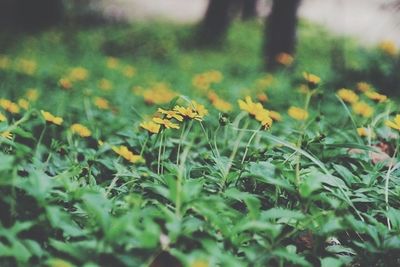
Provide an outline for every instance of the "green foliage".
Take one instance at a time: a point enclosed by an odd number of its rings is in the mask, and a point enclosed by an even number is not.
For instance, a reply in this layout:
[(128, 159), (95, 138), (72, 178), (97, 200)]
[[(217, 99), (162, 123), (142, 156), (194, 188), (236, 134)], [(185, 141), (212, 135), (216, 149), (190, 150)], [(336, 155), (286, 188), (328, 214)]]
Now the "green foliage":
[[(379, 69), (391, 78), (397, 57), (390, 57), (377, 48), (357, 54), (359, 47), (350, 40), (336, 37), (313, 25), (302, 21), (298, 56), (294, 65), (270, 76), (261, 71), (262, 26), (258, 22), (234, 23), (224, 47), (219, 50), (195, 50), (191, 27), (157, 24), (116, 25), (78, 31), (71, 28), (56, 29), (37, 36), (19, 36), (9, 40), (12, 45), (0, 55), (0, 98), (13, 100), (30, 99), (29, 108), (14, 112), (1, 103), (0, 113), (7, 118), (0, 123), (0, 133), (11, 133), (0, 137), (0, 266), (178, 266), (364, 266), (396, 266), (400, 264), (400, 172), (397, 132), (383, 123), (399, 110), (396, 99), (377, 104), (359, 94), (374, 110), (372, 118), (356, 115), (351, 106), (337, 99), (331, 91), (339, 89), (335, 85), (353, 87), (358, 81), (334, 70), (331, 51), (339, 41), (349, 44), (344, 51), (354, 61), (360, 56), (366, 63), (359, 68), (371, 68), (370, 57), (379, 61)], [(140, 127), (140, 123), (153, 115), (158, 108), (171, 109), (176, 105), (187, 106), (192, 99), (206, 106), (209, 113), (202, 122), (186, 119), (179, 123), (180, 129), (164, 129), (157, 134), (150, 134)], [(261, 93), (268, 94), (267, 108), (281, 112), (282, 120), (273, 123), (270, 130), (261, 130), (258, 122), (237, 107), (237, 100), (249, 95), (254, 99)], [(194, 75), (217, 69), (224, 78), (211, 86), (220, 98), (232, 104), (233, 110), (223, 115), (207, 99), (207, 93), (196, 87)], [(303, 84), (302, 71), (311, 71), (323, 79), (320, 87), (305, 95), (296, 90)], [(296, 120), (285, 114), (289, 106), (307, 107), (309, 116), (304, 122)], [(70, 128), (77, 122), (90, 129), (89, 137), (81, 136)], [(46, 119), (40, 110), (48, 111), (64, 120), (59, 125)], [(356, 127), (372, 128), (376, 135), (367, 137), (358, 136)], [(373, 158), (382, 151), (394, 159), (394, 164)], [(167, 101), (154, 103), (165, 91), (173, 92)], [(143, 159), (135, 161), (121, 147)], [(39, 96), (36, 101), (29, 93), (36, 92)], [(145, 98), (145, 90), (150, 90), (150, 99)]]

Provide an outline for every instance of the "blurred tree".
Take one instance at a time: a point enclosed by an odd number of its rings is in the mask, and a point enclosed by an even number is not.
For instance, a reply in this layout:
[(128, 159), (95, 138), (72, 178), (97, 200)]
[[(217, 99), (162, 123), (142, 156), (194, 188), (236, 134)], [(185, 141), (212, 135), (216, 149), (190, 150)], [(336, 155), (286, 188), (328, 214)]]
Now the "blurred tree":
[(15, 0), (15, 17), (17, 25), (22, 29), (27, 30), (35, 30), (40, 29), (44, 27), (53, 25), (61, 21), (63, 14), (63, 4), (62, 0)]
[(257, 0), (243, 0), (243, 3), (242, 18), (245, 20), (251, 19), (257, 16)]
[(295, 50), (296, 37), (297, 15), (297, 11), (300, 4), (301, 0), (273, 0), (273, 3), (271, 12), (267, 19), (267, 24), (265, 37), (266, 39), (265, 44), (266, 68), (270, 71), (275, 70), (277, 66), (276, 57), (282, 53), (293, 54)]
[(230, 23), (230, 14), (229, 10), (231, 5), (232, 0), (210, 0), (205, 16), (200, 27), (199, 38), (200, 44), (205, 45), (211, 45), (218, 44), (225, 36)]

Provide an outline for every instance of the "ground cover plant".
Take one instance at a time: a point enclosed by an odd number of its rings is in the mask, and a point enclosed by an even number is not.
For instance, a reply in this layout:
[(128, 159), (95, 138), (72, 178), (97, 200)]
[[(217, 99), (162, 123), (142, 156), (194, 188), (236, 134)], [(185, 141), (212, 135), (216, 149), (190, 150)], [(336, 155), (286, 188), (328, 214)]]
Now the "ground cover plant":
[[(400, 174), (399, 151), (400, 112), (397, 98), (382, 94), (384, 81), (396, 81), (400, 56), (393, 43), (385, 42), (375, 48), (363, 49), (354, 41), (333, 36), (317, 26), (301, 22), (297, 57), (283, 54), (278, 57), (282, 71), (272, 74), (262, 72), (260, 54), (262, 26), (255, 21), (233, 25), (225, 45), (218, 50), (196, 50), (191, 42), (191, 29), (184, 26), (156, 24), (117, 25), (77, 30), (68, 27), (51, 30), (32, 36), (3, 36), (7, 42), (0, 54), (0, 266), (7, 266), (278, 266), (398, 266), (400, 262)], [(341, 43), (348, 62), (345, 68), (337, 68), (331, 55), (336, 43)]]

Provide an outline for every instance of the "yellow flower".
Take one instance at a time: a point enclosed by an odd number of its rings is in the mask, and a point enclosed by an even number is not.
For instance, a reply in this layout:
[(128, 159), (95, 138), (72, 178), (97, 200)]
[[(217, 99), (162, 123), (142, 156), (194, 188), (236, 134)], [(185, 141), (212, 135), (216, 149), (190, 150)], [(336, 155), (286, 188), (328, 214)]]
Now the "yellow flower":
[(121, 156), (128, 161), (132, 163), (136, 163), (144, 161), (143, 160), (143, 159), (140, 155), (136, 155), (129, 150), (126, 146), (120, 145), (122, 146), (113, 146), (112, 149), (115, 152), (119, 155)]
[(166, 115), (166, 119), (167, 118), (169, 119), (174, 118), (179, 121), (183, 121), (183, 117), (176, 112), (178, 111), (170, 110), (166, 110), (159, 108), (158, 107), (158, 112), (164, 115)]
[(112, 57), (108, 57), (107, 60), (107, 67), (110, 69), (116, 69), (118, 66), (119, 62), (117, 58)]
[(209, 91), (208, 96), (208, 98), (214, 107), (218, 110), (222, 112), (228, 112), (232, 110), (232, 105), (229, 103), (220, 98), (215, 92), (211, 91)]
[(4, 131), (6, 132), (1, 132), (0, 135), (1, 137), (11, 140), (13, 137), (12, 133), (8, 131)]
[(216, 70), (212, 70), (210, 71), (195, 75), (192, 80), (192, 82), (193, 86), (197, 88), (205, 91), (209, 89), (210, 85), (213, 83), (218, 83), (222, 81), (223, 77), (222, 73)]
[(99, 81), (99, 85), (98, 85), (100, 89), (104, 91), (108, 91), (112, 90), (113, 86), (112, 82), (106, 79), (102, 79)]
[(76, 123), (72, 125), (71, 124), (70, 130), (71, 128), (72, 133), (79, 135), (82, 137), (87, 137), (91, 136), (91, 131), (85, 126), (81, 124)]
[(269, 114), (269, 111), (265, 109), (264, 108), (261, 103), (254, 103), (251, 98), (250, 96), (245, 96), (245, 101), (241, 100), (238, 100), (238, 102), (240, 109), (245, 111), (249, 113), (251, 115), (258, 121), (266, 128), (269, 128), (272, 124), (272, 119)]
[(39, 95), (38, 90), (33, 88), (31, 88), (26, 91), (25, 96), (29, 101), (34, 102), (38, 99)]
[(136, 69), (134, 67), (130, 66), (125, 66), (122, 71), (123, 75), (129, 78), (133, 78), (131, 77), (135, 76), (136, 72)]
[(201, 121), (201, 118), (198, 113), (191, 108), (189, 107), (175, 106), (174, 109), (175, 111), (184, 117), (191, 119), (193, 119)]
[(353, 103), (357, 102), (359, 98), (357, 94), (353, 91), (348, 89), (342, 88), (337, 93), (338, 96), (344, 101), (349, 103)]
[(245, 111), (254, 116), (259, 112), (259, 111), (264, 109), (261, 103), (254, 103), (251, 98), (250, 96), (246, 96), (245, 99), (245, 101), (241, 100), (238, 100), (238, 102), (240, 109)]
[(59, 84), (62, 88), (63, 89), (67, 89), (65, 90), (72, 88), (72, 83), (70, 79), (68, 78), (61, 78), (58, 83), (59, 83)]
[(70, 70), (68, 77), (72, 82), (79, 81), (83, 81), (87, 79), (89, 75), (89, 71), (85, 68), (81, 67), (75, 67)]
[(176, 95), (176, 93), (169, 89), (167, 85), (164, 83), (155, 83), (151, 88), (144, 90), (143, 90), (139, 87), (135, 87), (135, 92), (142, 94), (143, 97), (146, 103), (151, 104), (164, 104), (170, 102)]
[(208, 114), (208, 110), (206, 109), (204, 105), (200, 104), (195, 101), (191, 101), (191, 105), (194, 111), (198, 113), (198, 115), (201, 119)]
[(140, 128), (141, 127), (146, 130), (150, 133), (155, 134), (159, 133), (160, 129), (160, 124), (155, 123), (152, 121), (146, 121), (148, 122), (143, 122), (140, 124)]
[(20, 111), (20, 107), (15, 103), (7, 99), (0, 98), (0, 106), (4, 109), (11, 113), (16, 114), (18, 114)]
[(371, 85), (365, 82), (358, 82), (357, 84), (357, 88), (360, 92), (364, 92), (364, 93), (368, 91), (372, 90), (372, 89)]
[(269, 110), (269, 116), (270, 116), (272, 120), (277, 121), (281, 121), (282, 119), (282, 118), (281, 114), (275, 111)]
[(260, 111), (255, 115), (255, 119), (260, 122), (263, 127), (264, 125), (264, 128), (270, 128), (272, 125), (273, 121), (269, 114), (269, 111), (264, 109)]
[(103, 109), (105, 110), (110, 108), (109, 102), (105, 98), (99, 97), (95, 97), (94, 102), (94, 103), (99, 109)]
[(379, 45), (379, 49), (385, 53), (390, 56), (396, 56), (397, 52), (397, 48), (395, 43), (393, 41), (388, 40), (381, 42)]
[(291, 65), (293, 63), (294, 59), (290, 54), (286, 53), (279, 53), (276, 57), (275, 59), (278, 63), (283, 65), (287, 67)]
[(372, 130), (373, 129), (371, 129), (364, 127), (359, 127), (361, 128), (357, 128), (357, 132), (360, 137), (367, 137), (371, 135), (371, 137), (374, 137), (375, 135)]
[(32, 75), (36, 72), (37, 66), (37, 65), (36, 61), (27, 59), (19, 59), (17, 62), (16, 68), (18, 71), (28, 75)]
[(352, 105), (352, 108), (355, 113), (362, 116), (366, 118), (368, 118), (372, 116), (374, 112), (374, 109), (366, 103), (361, 101), (362, 102), (357, 102)]
[(391, 121), (389, 120), (385, 121), (386, 126), (388, 126), (389, 127), (397, 130), (400, 131), (400, 114), (397, 114), (394, 119), (395, 120)]
[(155, 122), (157, 124), (162, 125), (166, 128), (168, 129), (171, 128), (175, 129), (179, 129), (179, 125), (171, 122), (171, 121), (167, 119), (163, 119), (155, 117), (154, 119), (153, 117), (153, 122)]
[(7, 120), (6, 116), (2, 113), (0, 113), (0, 122), (2, 122), (7, 121)]
[(49, 112), (42, 110), (41, 109), (41, 113), (44, 119), (48, 122), (50, 122), (57, 125), (61, 125), (63, 123), (63, 119), (60, 117), (55, 116)]
[(313, 88), (317, 87), (320, 82), (321, 78), (313, 74), (305, 72), (303, 72), (303, 76), (304, 78), (307, 82), (309, 87), (313, 89)]
[(296, 120), (305, 120), (307, 119), (309, 115), (307, 111), (301, 108), (292, 106), (292, 107), (289, 108), (288, 112), (289, 116)]
[(364, 93), (366, 94), (365, 95), (370, 99), (376, 101), (380, 103), (384, 102), (388, 99), (386, 95), (380, 94), (376, 92), (372, 91), (368, 91)]
[(22, 108), (26, 110), (28, 110), (29, 106), (29, 102), (25, 99), (22, 98), (18, 100), (18, 105)]

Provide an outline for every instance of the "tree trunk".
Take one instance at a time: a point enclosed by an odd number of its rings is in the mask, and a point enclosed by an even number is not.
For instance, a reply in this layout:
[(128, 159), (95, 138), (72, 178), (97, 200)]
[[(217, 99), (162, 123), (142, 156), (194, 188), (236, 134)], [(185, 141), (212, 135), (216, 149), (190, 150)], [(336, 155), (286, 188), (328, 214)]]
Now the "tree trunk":
[(223, 40), (225, 36), (230, 23), (230, 13), (229, 11), (232, 0), (210, 0), (206, 13), (205, 17), (200, 28), (199, 37), (199, 43), (203, 45), (215, 45), (219, 43)]
[(257, 0), (243, 0), (243, 6), (242, 15), (242, 19), (245, 20), (251, 19), (255, 17), (256, 17), (257, 13), (256, 7), (257, 5)]
[(271, 71), (275, 70), (277, 66), (276, 57), (281, 53), (286, 53), (291, 55), (295, 52), (297, 17), (297, 11), (301, 0), (274, 0), (271, 12), (267, 19), (266, 36), (265, 46), (266, 66), (267, 70)]

